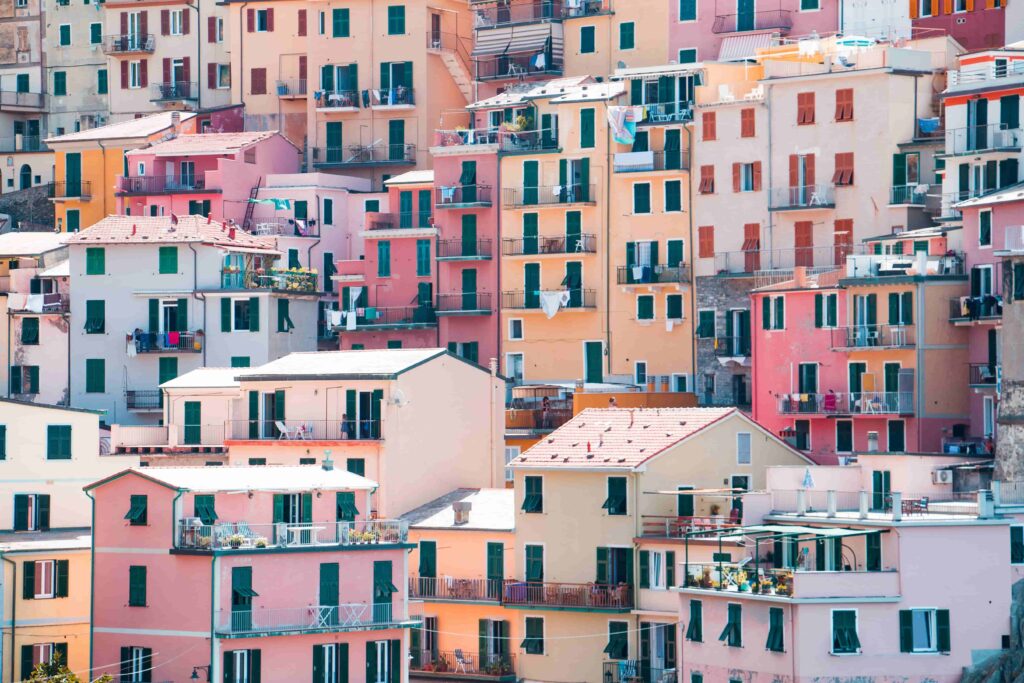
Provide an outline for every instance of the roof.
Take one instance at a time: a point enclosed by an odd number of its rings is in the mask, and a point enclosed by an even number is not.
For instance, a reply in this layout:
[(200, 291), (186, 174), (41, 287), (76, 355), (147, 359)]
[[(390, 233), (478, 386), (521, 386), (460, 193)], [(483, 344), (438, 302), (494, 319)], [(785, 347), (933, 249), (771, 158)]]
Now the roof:
[(725, 62), (754, 59), (760, 50), (772, 47), (775, 38), (772, 31), (757, 33), (750, 33), (738, 36), (727, 36), (722, 40), (718, 57), (718, 61)]
[(378, 488), (376, 482), (345, 470), (337, 469), (327, 470), (317, 465), (288, 466), (264, 465), (251, 466), (207, 467), (203, 466), (179, 467), (130, 468), (86, 486), (84, 490), (89, 490), (130, 474), (142, 477), (176, 490), (211, 493), (221, 493), (257, 491), (281, 491), (286, 492), (318, 490), (372, 490)]
[(595, 82), (590, 76), (584, 75), (554, 79), (537, 84), (511, 87), (500, 94), (472, 103), (466, 109), (487, 109), (508, 107), (526, 103), (532, 100), (548, 98), (563, 95), (573, 88), (582, 84)]
[(34, 532), (9, 532), (0, 534), (0, 554), (14, 553), (50, 552), (60, 550), (91, 550), (91, 533), (89, 528), (68, 528)]
[(720, 408), (592, 408), (584, 410), (516, 458), (510, 464), (514, 466), (554, 468), (605, 469), (609, 468), (631, 470), (672, 446), (721, 420), (740, 413), (735, 407)]
[(568, 89), (565, 93), (552, 99), (552, 103), (567, 103), (610, 100), (622, 95), (626, 90), (624, 83), (620, 82), (586, 84)]
[(994, 192), (978, 197), (965, 200), (954, 205), (954, 207), (959, 209), (983, 206), (1016, 201), (1024, 201), (1024, 182), (1020, 182), (1006, 187)]
[(68, 233), (43, 232), (7, 232), (0, 235), (0, 257), (29, 257), (34, 256), (57, 249), (63, 246), (70, 236)]
[(277, 131), (258, 131), (250, 132), (214, 133), (182, 135), (142, 148), (130, 151), (128, 156), (151, 154), (158, 156), (206, 155), (221, 154), (234, 154), (257, 143), (278, 135)]
[[(411, 528), (432, 529), (454, 529), (500, 531), (515, 531), (515, 517), (514, 490), (506, 488), (493, 488), (481, 489), (459, 488), (402, 515), (401, 519), (408, 521)], [(456, 525), (453, 503), (464, 502), (470, 504), (468, 523)]]
[(172, 127), (173, 123), (172, 114), (179, 113), (181, 123), (195, 116), (192, 112), (172, 112), (168, 111), (110, 124), (86, 130), (48, 138), (47, 144), (58, 143), (130, 138), (145, 138)]
[(391, 379), (423, 363), (448, 354), (445, 349), (436, 348), (416, 349), (399, 349), (315, 352), (300, 352), (292, 353), (264, 365), (248, 369), (238, 369), (236, 376), (239, 380), (317, 379)]
[(200, 367), (161, 384), (159, 388), (170, 389), (228, 388), (236, 388), (240, 385), (236, 378), (239, 368), (235, 367)]
[(106, 415), (106, 411), (55, 405), (31, 401), (7, 398), (0, 397), (0, 406), (5, 403), (15, 404), (27, 407), (86, 413), (97, 415)]
[(77, 233), (68, 240), (68, 244), (78, 244), (182, 243), (198, 242), (229, 249), (236, 248), (276, 253), (274, 238), (255, 236), (236, 227), (233, 232), (227, 225), (201, 216), (108, 216), (87, 229)]
[(866, 243), (872, 242), (891, 241), (898, 241), (917, 238), (945, 237), (948, 232), (962, 229), (958, 227), (933, 226), (929, 226), (896, 233), (891, 233), (865, 238), (862, 241)]
[(791, 279), (781, 282), (771, 284), (751, 290), (753, 292), (764, 292), (836, 288), (847, 273), (845, 268), (841, 267), (824, 272), (806, 275), (806, 285), (798, 286), (795, 279)]
[(38, 273), (38, 277), (69, 277), (70, 273), (69, 260), (66, 259)]
[(434, 170), (415, 170), (391, 177), (384, 184), (387, 186), (405, 184), (432, 184), (434, 180)]

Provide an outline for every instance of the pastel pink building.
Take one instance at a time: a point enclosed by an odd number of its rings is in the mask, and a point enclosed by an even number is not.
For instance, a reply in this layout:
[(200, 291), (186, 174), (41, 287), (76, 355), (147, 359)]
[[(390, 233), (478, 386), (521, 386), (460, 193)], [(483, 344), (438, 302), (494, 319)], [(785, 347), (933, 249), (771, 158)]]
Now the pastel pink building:
[(296, 173), (299, 169), (300, 153), (286, 138), (273, 131), (262, 132), (212, 133), (180, 136), (126, 154), (125, 174), (117, 179), (116, 193), (118, 214), (143, 216), (186, 215), (204, 215), (220, 221), (232, 219), (241, 225), (246, 217), (252, 189), (270, 174)]
[(94, 584), (91, 668), (94, 675), (112, 674), (124, 681), (173, 681), (204, 680), (252, 683), (263, 681), (310, 680), (326, 683), (361, 680), (370, 683), (395, 683), (406, 680), (409, 619), (407, 605), (407, 526), (405, 522), (368, 519), (375, 482), (325, 463), (323, 468), (314, 466), (130, 469), (85, 487), (94, 500), (93, 557)]
[(961, 680), (965, 668), (1000, 650), (1010, 631), (1011, 559), (1008, 526), (1013, 520), (996, 516), (987, 490), (959, 490), (956, 475), (937, 485), (934, 474), (964, 462), (962, 456), (865, 455), (855, 467), (769, 467), (767, 491), (743, 495), (744, 526), (691, 531), (676, 556), (684, 558), (679, 570), (680, 681), (809, 682), (819, 680), (890, 680), (948, 683)]

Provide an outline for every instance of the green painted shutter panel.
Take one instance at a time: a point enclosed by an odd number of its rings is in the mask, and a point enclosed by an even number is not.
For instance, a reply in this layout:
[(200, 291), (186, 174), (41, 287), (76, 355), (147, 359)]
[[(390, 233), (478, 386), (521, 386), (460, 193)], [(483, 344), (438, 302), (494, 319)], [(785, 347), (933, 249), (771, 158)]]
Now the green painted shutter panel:
[(784, 329), (785, 325), (785, 301), (784, 297), (780, 296), (774, 299), (775, 311), (774, 329)]
[(901, 295), (902, 307), (902, 318), (901, 322), (904, 324), (913, 324), (913, 296), (912, 292), (905, 292)]
[(570, 211), (566, 213), (565, 229), (566, 235), (566, 242), (565, 247), (568, 252), (575, 252), (581, 236), (581, 212), (577, 211)]
[(255, 332), (259, 331), (259, 321), (260, 315), (259, 298), (255, 297), (249, 299), (249, 329), (251, 332)]
[(579, 201), (583, 201), (586, 202), (591, 200), (589, 193), (590, 189), (590, 185), (589, 181), (590, 177), (590, 158), (584, 158), (579, 161), (580, 175), (580, 184), (578, 196)]
[(523, 162), (523, 205), (530, 205), (537, 204), (539, 200), (539, 162), (534, 160), (529, 160)]
[(20, 679), (28, 680), (31, 676), (34, 669), (33, 664), (33, 645), (21, 645), (21, 672)]
[(865, 536), (866, 550), (866, 562), (865, 566), (867, 571), (881, 571), (881, 536), (877, 533), (872, 533)]
[(323, 606), (337, 606), (339, 603), (339, 563), (321, 563), (319, 577), (319, 604)]
[(682, 240), (673, 239), (667, 241), (667, 258), (666, 265), (673, 268), (678, 267), (685, 261), (684, 253), (683, 251), (684, 245)]
[(951, 648), (950, 623), (950, 615), (948, 609), (937, 609), (936, 614), (937, 646), (938, 652), (949, 652)]
[(337, 683), (349, 683), (349, 647), (348, 643), (336, 643), (336, 666), (338, 673)]
[(273, 523), (279, 523), (284, 522), (284, 494), (273, 494)]
[(867, 309), (867, 322), (869, 325), (873, 325), (877, 324), (877, 294), (869, 294), (866, 301)]
[(837, 311), (837, 295), (832, 294), (827, 297), (827, 322), (828, 326), (833, 327), (837, 326), (838, 322)]
[(766, 296), (762, 298), (762, 329), (767, 330), (771, 329), (771, 301), (769, 297)]
[(437, 547), (436, 542), (430, 541), (420, 541), (419, 546), (419, 565), (418, 569), (420, 577), (425, 577), (432, 578), (436, 577), (437, 565)]
[(366, 654), (365, 658), (366, 664), (366, 681), (376, 681), (377, 677), (377, 645), (375, 641), (367, 641), (365, 646)]
[(14, 499), (14, 530), (17, 531), (27, 530), (28, 526), (28, 496), (24, 494), (15, 494)]
[(312, 669), (313, 675), (312, 679), (313, 683), (323, 683), (324, 679), (323, 661), (324, 659), (324, 645), (313, 645), (313, 658)]
[(261, 649), (249, 650), (249, 658), (250, 678), (249, 683), (261, 683)]
[(371, 426), (371, 434), (372, 438), (380, 438), (380, 429), (381, 411), (383, 395), (383, 390), (379, 389), (372, 390), (371, 401), (371, 418), (373, 422)]
[(650, 588), (649, 574), (650, 556), (650, 552), (642, 549), (639, 553), (639, 573), (640, 571), (639, 584), (639, 588)]
[(159, 247), (158, 256), (159, 254), (159, 274), (176, 274), (178, 270), (178, 254), (177, 247), (173, 246), (166, 246), (164, 247)]
[(35, 594), (34, 587), (35, 565), (35, 561), (23, 561), (23, 587), (22, 596), (24, 600), (33, 599)]
[[(225, 651), (223, 657), (224, 683), (234, 683), (234, 651)], [(128, 656), (130, 662), (131, 652), (131, 648), (123, 648), (129, 651)]]
[(248, 438), (253, 439), (258, 438), (259, 430), (259, 391), (248, 391), (248, 418), (249, 422), (248, 429)]
[(595, 145), (595, 110), (590, 108), (580, 110), (580, 146), (584, 148), (593, 148)]
[(325, 252), (323, 255), (323, 271), (324, 291), (332, 294), (335, 290), (335, 284), (331, 277), (336, 273), (335, 269), (333, 253), (329, 252)]
[(276, 420), (284, 421), (286, 419), (285, 404), (285, 390), (275, 390), (274, 395), (274, 415)]
[(609, 579), (609, 552), (607, 547), (598, 547), (596, 550), (596, 578), (595, 580), (597, 584), (607, 584)]
[(899, 636), (900, 652), (908, 653), (913, 651), (913, 637), (912, 614), (912, 610), (899, 610)]
[(891, 325), (899, 324), (900, 320), (900, 294), (892, 292), (888, 294), (888, 323)]
[(675, 551), (666, 551), (665, 556), (666, 586), (670, 588), (675, 586)]
[(183, 438), (185, 445), (197, 445), (201, 443), (201, 428), (202, 424), (201, 411), (201, 401), (184, 401), (184, 421)]
[(184, 332), (188, 331), (188, 300), (185, 298), (179, 298), (176, 303), (176, 331), (180, 332)]
[[(148, 316), (149, 332), (154, 333), (159, 333), (159, 313), (160, 303), (158, 299), (149, 299), (148, 306)], [(223, 307), (223, 303), (227, 303), (228, 299), (222, 299), (222, 309)], [(230, 322), (230, 309), (228, 309), (229, 320)]]
[(523, 253), (529, 255), (538, 253), (539, 242), (538, 223), (538, 215), (535, 213), (527, 213), (523, 215)]
[(525, 308), (539, 308), (540, 294), (540, 264), (532, 263), (528, 263), (524, 265), (524, 304)]
[(145, 606), (147, 601), (146, 587), (147, 569), (145, 566), (129, 566), (129, 606)]
[(814, 296), (814, 323), (816, 328), (821, 328), (823, 325), (823, 295), (817, 292)]
[[(230, 332), (232, 327), (232, 313), (231, 309), (232, 303), (230, 299), (224, 296), (221, 300), (221, 332)], [(151, 328), (152, 326), (153, 305), (151, 302)]]
[(346, 415), (348, 420), (355, 420), (357, 413), (357, 391), (349, 389), (350, 390), (346, 390)]

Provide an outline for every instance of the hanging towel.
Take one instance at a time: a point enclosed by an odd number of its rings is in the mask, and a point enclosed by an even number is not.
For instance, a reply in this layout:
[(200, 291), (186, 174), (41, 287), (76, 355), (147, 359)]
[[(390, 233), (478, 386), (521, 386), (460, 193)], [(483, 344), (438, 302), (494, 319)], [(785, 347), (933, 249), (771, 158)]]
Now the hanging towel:
[(552, 188), (552, 192), (553, 196), (558, 197), (560, 197), (562, 192), (563, 186), (559, 185), (557, 185)]
[(546, 57), (545, 53), (541, 52), (534, 56), (533, 61), (533, 65), (536, 70), (544, 70), (546, 66)]
[(344, 316), (342, 311), (330, 310), (327, 312), (329, 323), (331, 327), (337, 327), (341, 326)]
[(442, 198), (442, 203), (450, 203), (453, 201), (456, 188), (453, 186), (442, 186), (441, 190)]
[(175, 348), (179, 345), (180, 341), (180, 332), (174, 331), (176, 332), (169, 332), (167, 335), (167, 343), (170, 348)]
[(644, 266), (632, 266), (632, 274), (635, 281), (639, 282), (643, 280), (644, 270)]
[(569, 303), (571, 298), (570, 290), (563, 290), (560, 294), (559, 300), (562, 307), (566, 307)]
[(665, 328), (667, 332), (672, 332), (674, 325), (674, 321), (671, 319), (666, 319), (665, 324)]
[(130, 332), (126, 334), (126, 353), (128, 357), (136, 357), (138, 349), (137, 348), (137, 343), (135, 338), (134, 333)]
[(31, 294), (27, 296), (26, 306), (26, 310), (38, 313), (42, 313), (44, 304), (44, 294)]
[(354, 311), (350, 311), (346, 313), (346, 324), (345, 329), (348, 331), (352, 331), (356, 329), (357, 325), (357, 315)]
[(541, 307), (548, 319), (553, 318), (557, 313), (560, 307), (563, 305), (562, 300), (564, 292), (554, 291), (541, 291), (539, 294)]

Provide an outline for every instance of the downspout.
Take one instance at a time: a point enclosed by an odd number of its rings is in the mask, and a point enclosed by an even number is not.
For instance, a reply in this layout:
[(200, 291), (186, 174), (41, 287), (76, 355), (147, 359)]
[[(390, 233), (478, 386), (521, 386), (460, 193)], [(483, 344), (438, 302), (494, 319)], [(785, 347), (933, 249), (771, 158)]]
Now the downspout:
[[(101, 139), (97, 139), (97, 145), (101, 148), (102, 166), (102, 171), (105, 173), (107, 163), (106, 150)], [(108, 212), (106, 204), (106, 189), (104, 188), (102, 193), (103, 201), (103, 216), (107, 216)], [(65, 227), (64, 231), (67, 232), (67, 216), (66, 212), (67, 210), (65, 207)], [(82, 230), (81, 222), (78, 230)], [(122, 168), (124, 163), (122, 159)]]
[(196, 59), (197, 99), (196, 107), (198, 111), (202, 110), (201, 100), (202, 96), (202, 71), (201, 67), (202, 19), (199, 2), (194, 5), (188, 5), (197, 12), (196, 31), (197, 50)]
[[(605, 304), (604, 310), (605, 322), (605, 339), (606, 367), (610, 376), (612, 372), (611, 332), (610, 325), (610, 292), (611, 288), (610, 277), (610, 226), (611, 218), (610, 205), (611, 189), (610, 185), (611, 171), (611, 150), (610, 146), (611, 138), (610, 132), (606, 126), (605, 138), (606, 142), (605, 167), (605, 196), (604, 254)], [(587, 379), (584, 372), (584, 381)], [(609, 33), (609, 41), (611, 41), (610, 32)], [(608, 106), (606, 101), (605, 110)]]
[(689, 261), (691, 265), (691, 357), (691, 389), (696, 395), (697, 371), (697, 344), (694, 327), (697, 321), (696, 273), (692, 271), (695, 263), (694, 248), (694, 215), (695, 211), (693, 189), (694, 150), (692, 138), (693, 134), (691, 128), (684, 124), (683, 129), (687, 138), (688, 171), (687, 175), (688, 183), (688, 199), (689, 209), (688, 213), (689, 233)]
[[(500, 367), (503, 356), (502, 352), (503, 344), (502, 324), (500, 311), (501, 295), (501, 277), (503, 260), (501, 256), (502, 236), (502, 216), (503, 212), (499, 204), (496, 214), (495, 227), (495, 236), (493, 242), (495, 253), (494, 261), (497, 269), (495, 282), (495, 310), (499, 311), (496, 317), (496, 328), (497, 349), (496, 353)], [(495, 152), (496, 164), (495, 194), (499, 195), (501, 186), (501, 179), (502, 157), (499, 150)], [(471, 124), (475, 129), (475, 113)], [(478, 87), (474, 78), (474, 90)]]
[[(90, 553), (90, 608), (89, 631), (89, 680), (92, 680), (93, 666), (93, 651), (95, 619), (95, 504), (95, 500), (89, 488), (83, 491), (90, 500), (91, 514)], [(14, 654), (13, 649), (13, 631), (12, 634), (12, 663)]]
[[(197, 260), (198, 254), (190, 241), (188, 246), (193, 255), (193, 298), (203, 301), (203, 310), (202, 319), (204, 334), (207, 327), (206, 322), (207, 302), (205, 294), (198, 293)], [(204, 368), (207, 364), (207, 340), (204, 338), (202, 345), (203, 363)]]
[(218, 557), (214, 551), (211, 561), (211, 588), (210, 619), (210, 660), (208, 672), (208, 680), (215, 681), (219, 680), (220, 671), (215, 671), (215, 666), (218, 661), (216, 654), (216, 648), (217, 640), (215, 636), (216, 596), (216, 591), (218, 560)]
[[(14, 664), (16, 660), (16, 649), (15, 645), (16, 627), (17, 581), (17, 563), (10, 559), (4, 554), (0, 553), (0, 557), (5, 562), (11, 564), (13, 573), (11, 583), (12, 587), (11, 600), (12, 609), (10, 634), (11, 646), (10, 667), (10, 683), (15, 683), (14, 678)], [(92, 628), (90, 619), (90, 630)], [(90, 648), (90, 659), (91, 657), (91, 646)]]
[[(239, 33), (244, 34), (239, 37), (239, 77), (238, 81), (239, 93), (239, 101), (242, 101), (244, 89), (244, 46), (246, 41), (243, 35), (247, 32), (245, 9), (249, 3), (246, 1), (241, 3), (239, 10)], [(243, 114), (243, 122), (244, 120), (244, 112)]]
[[(71, 404), (71, 345), (72, 333), (70, 312), (63, 316), (68, 325), (67, 342), (67, 395), (65, 405), (70, 406)], [(11, 329), (9, 325), (7, 329)]]
[(11, 386), (10, 377), (12, 364), (11, 361), (11, 328), (13, 320), (13, 317), (9, 309), (9, 297), (7, 297), (8, 308), (7, 315), (8, 319), (7, 330), (7, 375), (8, 379), (7, 386), (7, 398), (11, 398)]
[[(768, 122), (767, 129), (767, 149), (772, 151), (772, 118), (771, 99), (772, 85), (769, 83), (766, 94), (764, 99), (767, 111)], [(769, 247), (769, 255), (774, 245), (773, 236), (773, 213), (768, 211), (767, 240)], [(771, 190), (773, 157), (770, 152), (767, 156), (767, 176), (769, 188), (768, 191), (770, 195)], [(769, 259), (770, 268), (774, 267), (774, 259)], [(752, 311), (751, 318), (751, 327), (754, 324)]]

